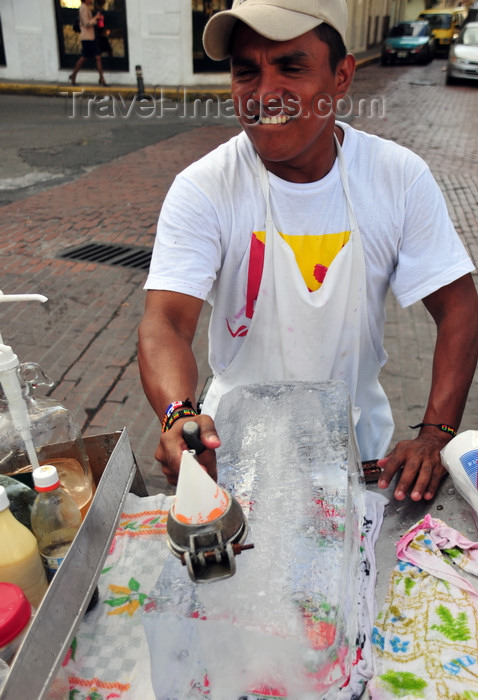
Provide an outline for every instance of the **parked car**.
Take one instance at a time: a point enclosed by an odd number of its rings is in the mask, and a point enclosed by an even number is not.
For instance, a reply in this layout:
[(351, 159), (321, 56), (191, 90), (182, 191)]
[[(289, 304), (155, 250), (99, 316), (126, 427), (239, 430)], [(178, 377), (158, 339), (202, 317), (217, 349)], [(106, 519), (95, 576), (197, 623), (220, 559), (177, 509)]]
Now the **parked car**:
[(435, 40), (430, 25), (427, 21), (418, 20), (414, 21), (403, 21), (398, 23), (392, 27), (382, 46), (381, 60), (382, 64), (393, 63), (397, 61), (416, 62), (428, 62), (433, 59), (435, 51)]
[(467, 8), (463, 6), (455, 8), (435, 8), (421, 12), (417, 19), (422, 20), (429, 21), (435, 40), (435, 52), (446, 55), (448, 53), (450, 45), (455, 41), (461, 29), (464, 25), (467, 15)]
[(454, 44), (450, 48), (447, 64), (446, 79), (446, 84), (451, 84), (457, 79), (463, 79), (478, 80), (478, 22), (469, 22), (463, 28)]

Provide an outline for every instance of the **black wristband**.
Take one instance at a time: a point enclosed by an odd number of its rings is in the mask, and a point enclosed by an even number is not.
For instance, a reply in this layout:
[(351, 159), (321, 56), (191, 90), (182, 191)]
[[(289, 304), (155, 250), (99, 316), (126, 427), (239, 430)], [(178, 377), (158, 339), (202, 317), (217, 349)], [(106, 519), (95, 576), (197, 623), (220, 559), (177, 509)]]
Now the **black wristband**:
[(447, 433), (453, 436), (453, 437), (457, 435), (457, 430), (451, 426), (447, 424), (442, 423), (443, 424), (420, 423), (413, 426), (408, 427), (412, 429), (417, 429), (423, 427), (435, 427), (442, 431)]

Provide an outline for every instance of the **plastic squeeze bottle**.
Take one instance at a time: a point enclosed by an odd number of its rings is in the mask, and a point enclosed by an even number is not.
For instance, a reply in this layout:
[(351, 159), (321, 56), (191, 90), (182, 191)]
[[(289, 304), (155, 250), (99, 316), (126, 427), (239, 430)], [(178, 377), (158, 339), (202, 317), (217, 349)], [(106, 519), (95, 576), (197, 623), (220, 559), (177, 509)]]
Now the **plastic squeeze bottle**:
[(16, 653), (28, 630), (29, 625), (33, 617), (33, 612), (29, 602), (21, 588), (13, 584), (2, 582), (0, 584), (0, 658), (10, 664)]
[(0, 581), (15, 584), (21, 588), (25, 594), (32, 607), (38, 608), (47, 589), (47, 582), (36, 538), (33, 533), (16, 519), (11, 512), (9, 507), (10, 503), (5, 488), (0, 485)]
[(38, 493), (31, 512), (31, 519), (32, 529), (37, 541), (49, 582), (53, 578), (70, 547), (81, 525), (82, 519), (80, 510), (77, 504), (73, 499), (61, 486), (57, 470), (53, 465), (45, 465), (34, 470), (33, 477), (35, 489)]

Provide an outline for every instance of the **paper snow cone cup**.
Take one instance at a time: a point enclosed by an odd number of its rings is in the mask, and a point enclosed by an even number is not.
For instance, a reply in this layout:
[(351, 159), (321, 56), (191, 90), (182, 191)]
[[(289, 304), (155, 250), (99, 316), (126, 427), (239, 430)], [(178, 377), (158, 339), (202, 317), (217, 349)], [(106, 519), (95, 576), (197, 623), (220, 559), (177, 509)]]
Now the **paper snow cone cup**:
[(224, 514), (228, 506), (229, 501), (227, 493), (221, 488), (217, 484), (189, 451), (183, 451), (182, 456), (175, 499), (173, 509), (176, 519), (182, 523), (195, 525), (211, 522)]
[(236, 572), (235, 556), (245, 548), (250, 549), (253, 545), (241, 546), (247, 535), (247, 522), (239, 502), (225, 490), (218, 486), (197, 461), (191, 452), (184, 451), (182, 457), (175, 500), (171, 506), (167, 521), (167, 543), (171, 551), (186, 567), (190, 577), (195, 583), (208, 582), (232, 576)]
[(456, 488), (461, 495), (472, 507), (476, 514), (478, 511), (478, 431), (469, 430), (459, 434), (450, 441), (440, 452), (443, 465), (449, 473)]

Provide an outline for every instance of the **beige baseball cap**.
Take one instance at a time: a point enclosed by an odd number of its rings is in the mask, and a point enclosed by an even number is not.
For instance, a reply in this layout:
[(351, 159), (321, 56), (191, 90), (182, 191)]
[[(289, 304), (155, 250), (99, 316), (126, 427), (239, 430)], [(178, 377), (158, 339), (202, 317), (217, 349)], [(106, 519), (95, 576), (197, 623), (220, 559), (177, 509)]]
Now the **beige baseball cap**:
[(234, 0), (231, 10), (219, 12), (211, 17), (204, 30), (203, 43), (207, 55), (214, 60), (222, 60), (228, 57), (231, 34), (235, 24), (239, 19), (261, 35), (274, 41), (288, 41), (304, 34), (324, 22), (336, 29), (345, 43), (348, 14), (347, 0)]

